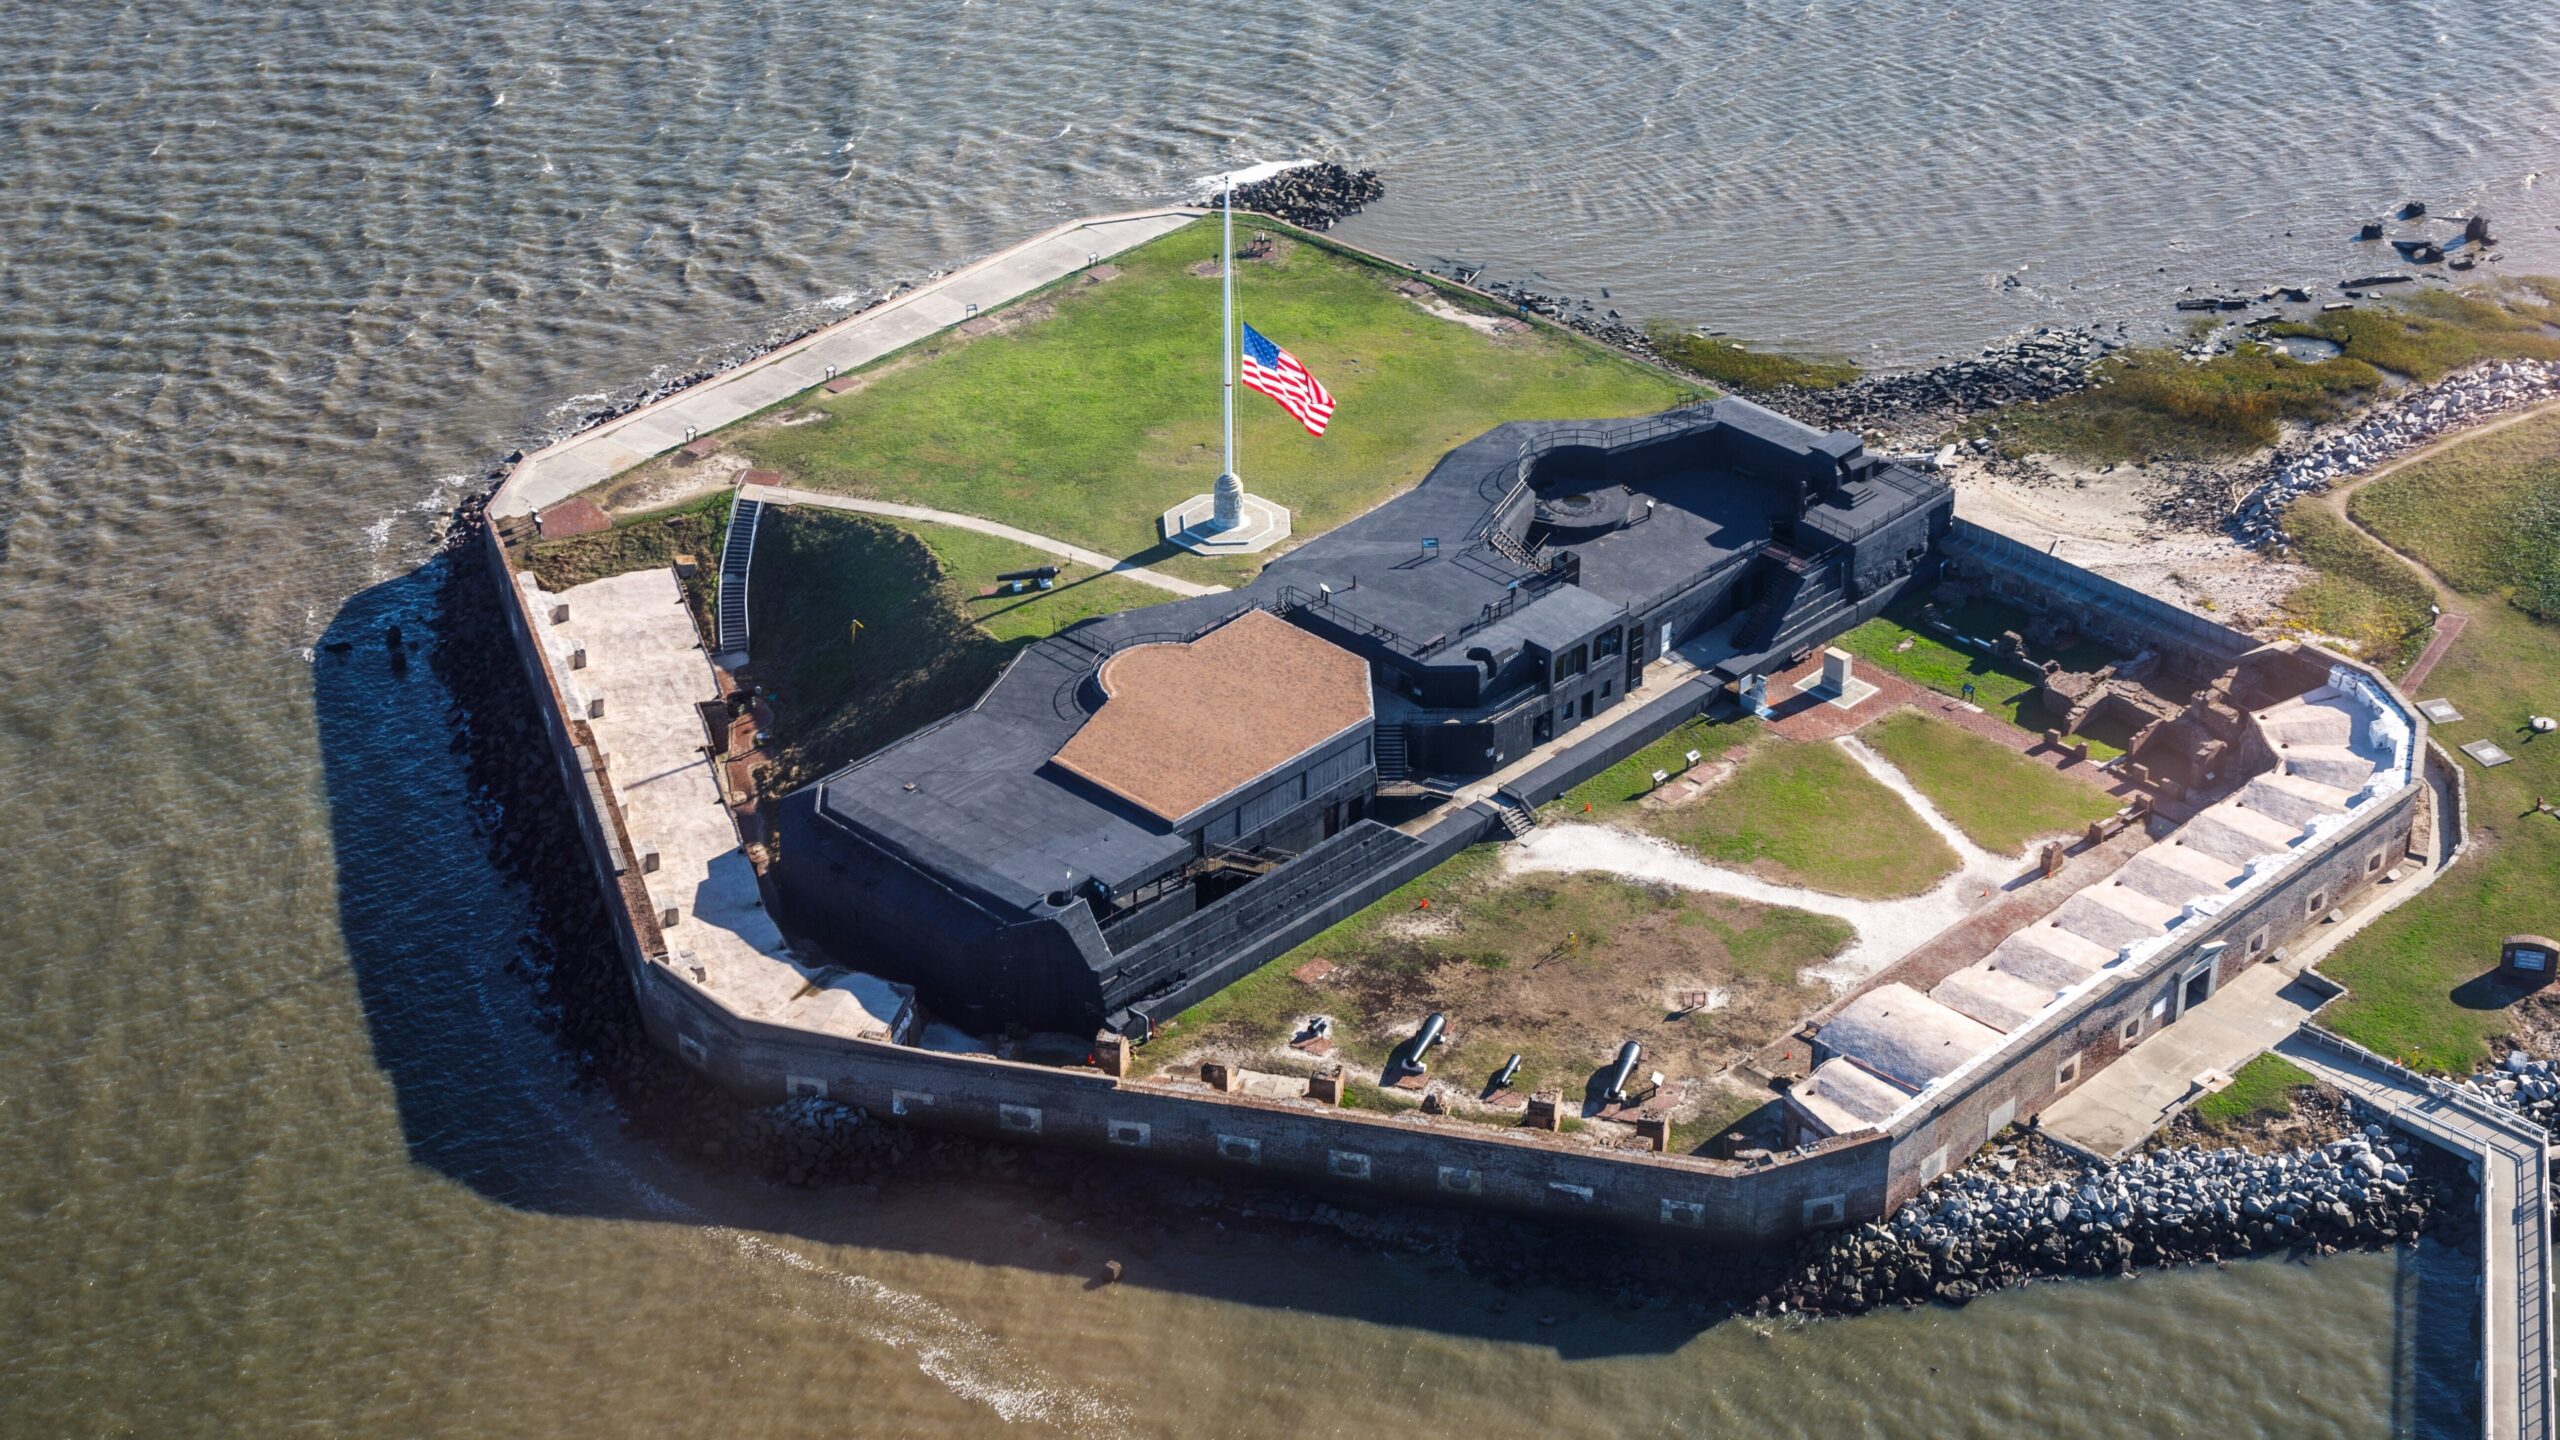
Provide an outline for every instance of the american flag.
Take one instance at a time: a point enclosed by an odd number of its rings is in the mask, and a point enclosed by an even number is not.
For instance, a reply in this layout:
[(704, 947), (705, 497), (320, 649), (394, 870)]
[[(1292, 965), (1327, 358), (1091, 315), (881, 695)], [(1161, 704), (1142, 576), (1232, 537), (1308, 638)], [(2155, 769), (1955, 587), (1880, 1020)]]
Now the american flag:
[(1247, 324), (1241, 329), (1243, 338), (1240, 377), (1244, 385), (1269, 396), (1300, 421), (1313, 436), (1322, 436), (1336, 404), (1330, 394), (1299, 360)]

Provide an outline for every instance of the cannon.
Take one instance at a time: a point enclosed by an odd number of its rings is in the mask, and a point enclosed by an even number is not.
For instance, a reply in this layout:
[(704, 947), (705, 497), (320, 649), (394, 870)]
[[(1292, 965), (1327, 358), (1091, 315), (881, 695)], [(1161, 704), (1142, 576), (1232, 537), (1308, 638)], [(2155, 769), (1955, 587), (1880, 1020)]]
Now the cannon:
[(1492, 1082), (1492, 1089), (1500, 1090), (1509, 1086), (1521, 1065), (1523, 1057), (1515, 1051), (1494, 1076)]
[(1641, 1045), (1632, 1039), (1623, 1044), (1614, 1061), (1604, 1092), (1604, 1098), (1609, 1104), (1625, 1104), (1627, 1083), (1642, 1055)]
[(1416, 1071), (1428, 1070), (1425, 1054), (1433, 1045), (1442, 1042), (1445, 1029), (1445, 1014), (1434, 1011), (1427, 1017), (1411, 1042), (1407, 1063)]

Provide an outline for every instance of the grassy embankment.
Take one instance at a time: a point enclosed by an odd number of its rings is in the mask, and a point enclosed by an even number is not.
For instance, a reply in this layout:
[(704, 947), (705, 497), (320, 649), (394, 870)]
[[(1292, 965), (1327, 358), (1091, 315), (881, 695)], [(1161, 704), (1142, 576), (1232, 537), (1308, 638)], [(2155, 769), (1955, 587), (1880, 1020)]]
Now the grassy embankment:
[(556, 593), (584, 583), (642, 569), (670, 567), (679, 555), (690, 555), (698, 561), (695, 574), (683, 583), (686, 599), (699, 624), (707, 626), (716, 597), (718, 552), (729, 514), (730, 498), (725, 492), (657, 511), (633, 516), (597, 533), (536, 541), (518, 551), (516, 562), (533, 573), (546, 590)]
[(1160, 590), (1108, 575), (1068, 572), (1051, 591), (983, 599), (975, 596), (997, 572), (1055, 563), (1058, 558), (996, 537), (935, 525), (896, 525), (815, 509), (781, 508), (767, 512), (759, 535), (750, 590), (756, 654), (743, 677), (769, 690), (775, 712), (773, 787), (786, 788), (817, 776), (975, 700), (1020, 646), (1090, 616), (1151, 604), (1168, 597)]
[(1810, 390), (1835, 389), (1855, 382), (1861, 375), (1860, 367), (1846, 360), (1755, 351), (1732, 339), (1699, 335), (1669, 322), (1650, 322), (1647, 332), (1657, 351), (1669, 362), (1718, 384), (1732, 389), (1763, 391), (1790, 386)]
[(2321, 338), (2341, 347), (2336, 358), (2306, 362), (2252, 343), (2199, 362), (2168, 348), (2128, 349), (2100, 363), (2095, 387), (2049, 402), (2013, 407), (1997, 416), (2002, 448), (2011, 454), (2046, 453), (2092, 462), (2228, 459), (2276, 442), (2283, 422), (2320, 423), (2380, 391), (2388, 373), (2426, 384), (2470, 363), (2499, 358), (2560, 358), (2560, 340), (2543, 327), (2560, 321), (2552, 297), (2560, 282), (2529, 279), (2471, 286), (2459, 291), (2419, 291), (2261, 328), (2267, 336)]
[(2077, 834), (2092, 822), (2113, 814), (2119, 802), (2107, 793), (2028, 758), (1989, 739), (1912, 710), (1903, 710), (1862, 729), (1860, 738), (1894, 764), (1967, 837), (1993, 854), (2016, 855), (2040, 837)]
[(2291, 627), (2311, 637), (2341, 640), (2359, 657), (2390, 671), (2422, 649), (2433, 622), (2434, 591), (2423, 578), (2385, 548), (2314, 501), (2289, 506), (2283, 523), (2293, 539), (2287, 558), (2312, 568), (2317, 575), (2285, 596), (2280, 607)]
[(2560, 820), (2533, 811), (2537, 797), (2560, 796), (2560, 742), (2526, 740), (2525, 717), (2560, 710), (2560, 625), (2527, 612), (2544, 602), (2528, 582), (2551, 562), (2532, 529), (2513, 517), (2560, 503), (2560, 417), (2544, 417), (2460, 445), (2359, 490), (2349, 509), (2363, 523), (2446, 578), (2462, 595), (2470, 623), (2422, 687), (2424, 695), (2449, 697), (2466, 718), (2433, 733), (2448, 749), (2473, 739), (2492, 738), (2514, 754), (2513, 763), (2487, 770), (2456, 754), (2470, 791), (2471, 850), (2425, 892), (2376, 920), (2326, 961), (2322, 969), (2353, 991), (2325, 1013), (2333, 1027), (2379, 1051), (2435, 1071), (2464, 1072), (2486, 1057), (2490, 1040), (2512, 1032), (2508, 1012), (2517, 995), (2488, 978), (2505, 934), (2560, 930)]
[(2187, 1111), (2204, 1130), (2219, 1132), (2258, 1117), (2280, 1117), (2292, 1114), (2297, 1093), (2319, 1083), (2310, 1073), (2281, 1056), (2270, 1053), (2257, 1056), (2232, 1073), (2230, 1086), (2200, 1099)]
[[(1218, 307), (1215, 226), (1200, 223), (1117, 257), (1117, 278), (1075, 277), (991, 313), (992, 333), (945, 332), (858, 372), (869, 382), (841, 397), (811, 391), (792, 402), (826, 419), (739, 435), (741, 448), (804, 487), (920, 504), (999, 520), (1211, 582), (1240, 583), (1269, 557), (1211, 560), (1179, 554), (1160, 543), (1156, 523), (1164, 509), (1209, 490), (1218, 471)], [(1292, 508), (1297, 538), (1317, 534), (1411, 486), (1449, 449), (1508, 419), (1626, 416), (1662, 409), (1692, 393), (1675, 377), (1546, 326), (1488, 334), (1501, 311), (1455, 292), (1439, 292), (1431, 303), (1470, 314), (1477, 326), (1436, 315), (1395, 289), (1412, 276), (1347, 256), (1307, 236), (1258, 222), (1281, 236), (1270, 258), (1240, 262), (1236, 286), (1242, 316), (1302, 359), (1333, 392), (1339, 409), (1320, 440), (1266, 399), (1238, 396), (1240, 466), (1252, 491)]]
[[(1511, 1053), (1523, 1056), (1514, 1091), (1561, 1090), (1574, 1102), (1627, 1037), (1644, 1043), (1648, 1065), (1678, 1079), (1703, 1077), (1801, 1019), (1828, 998), (1827, 988), (1799, 983), (1799, 971), (1836, 953), (1853, 937), (1846, 923), (1815, 914), (1642, 885), (1603, 875), (1502, 875), (1499, 846), (1474, 847), (1183, 1013), (1164, 1042), (1184, 1051), (1201, 1044), (1244, 1051), (1258, 1068), (1287, 1068), (1285, 1042), (1304, 1015), (1332, 1016), (1337, 1057), (1349, 1065), (1353, 1103), (1376, 1108), (1409, 1107), (1413, 1097), (1376, 1088), (1384, 1066), (1431, 1010), (1448, 1014), (1453, 1041), (1430, 1056), (1431, 1072), (1469, 1095), (1478, 1091)], [(1766, 1101), (1766, 1094), (1717, 1085), (1702, 1097), (1694, 1123), (1704, 1135)], [(1681, 990), (1714, 990), (1722, 1003), (1684, 1015), (1672, 1013)], [(1292, 972), (1319, 957), (1337, 968), (1311, 986)]]

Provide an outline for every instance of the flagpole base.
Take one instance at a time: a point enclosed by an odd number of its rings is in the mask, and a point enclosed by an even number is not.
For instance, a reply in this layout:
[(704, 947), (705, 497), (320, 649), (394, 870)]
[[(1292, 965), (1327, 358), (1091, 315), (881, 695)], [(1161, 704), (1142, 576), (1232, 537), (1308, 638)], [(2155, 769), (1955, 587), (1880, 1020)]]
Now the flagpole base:
[[(1160, 530), (1166, 541), (1194, 553), (1210, 555), (1254, 554), (1267, 550), (1290, 538), (1293, 525), (1289, 509), (1243, 491), (1240, 484), (1228, 486), (1231, 477), (1220, 476), (1220, 492), (1198, 495), (1163, 513)], [(1234, 521), (1220, 523), (1221, 501), (1232, 500)]]

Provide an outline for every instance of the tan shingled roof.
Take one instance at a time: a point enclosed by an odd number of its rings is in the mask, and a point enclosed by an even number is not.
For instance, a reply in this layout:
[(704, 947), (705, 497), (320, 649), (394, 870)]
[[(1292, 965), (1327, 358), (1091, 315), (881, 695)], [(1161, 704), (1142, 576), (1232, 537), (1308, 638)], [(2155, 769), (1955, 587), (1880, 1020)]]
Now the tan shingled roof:
[(1367, 662), (1266, 612), (1254, 609), (1193, 642), (1138, 645), (1110, 657), (1099, 670), (1107, 701), (1053, 757), (1058, 766), (1175, 824), (1373, 717)]

